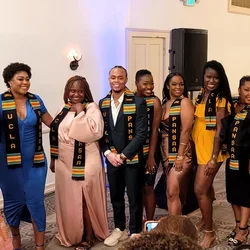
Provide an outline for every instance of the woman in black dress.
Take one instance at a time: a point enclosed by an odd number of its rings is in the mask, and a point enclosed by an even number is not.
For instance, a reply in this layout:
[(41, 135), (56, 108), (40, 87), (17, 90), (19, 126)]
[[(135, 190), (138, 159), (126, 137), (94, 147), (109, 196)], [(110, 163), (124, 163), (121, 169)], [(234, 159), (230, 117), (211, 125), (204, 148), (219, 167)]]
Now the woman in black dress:
[(245, 76), (241, 78), (238, 91), (239, 93), (239, 101), (235, 105), (235, 111), (236, 115), (233, 117), (228, 117), (222, 120), (223, 128), (222, 138), (227, 145), (230, 156), (226, 165), (226, 189), (228, 202), (231, 203), (235, 217), (236, 225), (235, 229), (230, 233), (228, 242), (231, 245), (237, 246), (242, 244), (247, 238), (249, 233), (247, 224), (250, 217), (250, 76)]

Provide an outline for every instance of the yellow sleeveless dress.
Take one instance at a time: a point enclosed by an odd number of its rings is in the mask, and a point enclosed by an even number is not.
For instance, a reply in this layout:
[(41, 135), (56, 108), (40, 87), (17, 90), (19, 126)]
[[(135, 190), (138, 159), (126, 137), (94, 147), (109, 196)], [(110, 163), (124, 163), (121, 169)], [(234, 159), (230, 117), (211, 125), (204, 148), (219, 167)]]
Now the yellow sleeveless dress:
[[(211, 158), (212, 156), (213, 147), (214, 143), (214, 138), (216, 130), (206, 130), (205, 115), (205, 108), (206, 104), (201, 103), (196, 106), (195, 117), (194, 125), (193, 128), (192, 132), (192, 136), (195, 146), (196, 153), (198, 164), (206, 165)], [(227, 103), (225, 98), (220, 99), (222, 100), (217, 99), (216, 104), (216, 108), (222, 107), (226, 107)], [(223, 154), (222, 156), (221, 150), (218, 156), (217, 162), (222, 162), (227, 159), (229, 155), (227, 154)]]

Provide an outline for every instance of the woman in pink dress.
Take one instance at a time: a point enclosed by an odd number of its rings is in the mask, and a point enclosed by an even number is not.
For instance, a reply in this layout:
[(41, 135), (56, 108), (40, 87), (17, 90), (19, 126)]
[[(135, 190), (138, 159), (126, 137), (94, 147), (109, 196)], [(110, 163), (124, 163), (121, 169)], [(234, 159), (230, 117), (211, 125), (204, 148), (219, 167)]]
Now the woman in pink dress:
[(0, 214), (0, 249), (3, 250), (13, 250), (13, 247), (12, 242), (9, 235), (6, 225), (2, 216)]
[(105, 175), (100, 152), (98, 140), (102, 137), (104, 125), (101, 113), (98, 106), (93, 102), (93, 98), (87, 82), (85, 78), (80, 76), (74, 76), (69, 79), (65, 87), (64, 96), (64, 100), (65, 104), (60, 109), (58, 114), (53, 121), (51, 125), (50, 135), (51, 153), (51, 169), (55, 174), (55, 191), (56, 213), (58, 232), (57, 237), (62, 245), (68, 247), (74, 245), (78, 245), (75, 250), (88, 249), (94, 244), (95, 237), (99, 239), (104, 239), (109, 235), (107, 219), (106, 206)]

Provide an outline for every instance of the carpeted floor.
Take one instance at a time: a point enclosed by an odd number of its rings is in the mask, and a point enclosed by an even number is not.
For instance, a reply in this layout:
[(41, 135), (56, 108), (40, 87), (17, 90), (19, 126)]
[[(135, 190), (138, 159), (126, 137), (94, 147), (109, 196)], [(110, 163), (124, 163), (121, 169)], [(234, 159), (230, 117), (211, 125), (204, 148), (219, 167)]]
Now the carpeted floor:
[[(232, 211), (230, 206), (227, 202), (225, 198), (225, 184), (224, 171), (223, 166), (218, 173), (216, 177), (214, 185), (216, 194), (216, 200), (214, 203), (214, 226), (217, 234), (216, 245), (210, 248), (214, 250), (220, 249), (221, 250), (232, 249), (232, 247), (228, 246), (226, 241), (226, 237), (233, 228), (234, 226), (234, 219)], [(74, 249), (74, 247), (70, 248), (65, 248), (61, 246), (56, 238), (54, 237), (57, 231), (55, 219), (54, 200), (54, 193), (50, 193), (52, 194), (47, 195), (45, 200), (47, 215), (46, 243), (46, 250), (57, 250)], [(22, 223), (21, 228), (22, 240), (23, 246), (22, 250), (30, 250), (34, 249), (34, 240), (32, 228), (30, 224), (26, 223)], [(100, 242), (90, 249), (97, 250), (108, 250), (119, 249), (119, 245), (115, 247), (105, 247), (102, 242)], [(109, 228), (112, 230), (114, 226), (112, 218), (112, 209), (108, 195), (108, 214)], [(201, 216), (200, 212), (201, 211), (197, 210), (188, 215), (195, 224)], [(155, 219), (157, 219), (167, 214), (167, 211), (162, 209), (157, 209)], [(203, 233), (199, 233), (199, 238), (201, 239)], [(128, 212), (128, 203), (126, 209)]]

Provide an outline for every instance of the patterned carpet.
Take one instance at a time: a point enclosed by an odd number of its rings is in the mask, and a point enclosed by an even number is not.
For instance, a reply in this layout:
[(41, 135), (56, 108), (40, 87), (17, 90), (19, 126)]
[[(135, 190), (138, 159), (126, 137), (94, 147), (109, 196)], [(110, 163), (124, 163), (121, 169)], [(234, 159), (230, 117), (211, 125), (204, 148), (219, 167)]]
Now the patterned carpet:
[[(221, 169), (217, 174), (214, 185), (216, 194), (216, 200), (214, 203), (214, 226), (217, 234), (216, 245), (210, 249), (216, 250), (218, 249), (223, 250), (232, 249), (232, 247), (228, 246), (226, 240), (226, 236), (230, 233), (234, 226), (234, 219), (232, 211), (230, 206), (227, 202), (225, 198), (225, 185), (224, 170), (222, 165)], [(54, 237), (57, 231), (56, 226), (55, 218), (54, 201), (54, 193), (51, 193), (46, 196), (45, 202), (47, 214), (46, 244), (46, 250), (56, 250), (75, 249), (73, 248), (67, 248), (61, 247), (59, 243), (55, 237)], [(30, 250), (34, 249), (34, 240), (32, 226), (27, 223), (22, 223), (21, 226), (22, 241), (23, 245), (23, 250)], [(112, 229), (114, 228), (112, 217), (112, 209), (108, 194), (108, 214), (109, 228)], [(119, 249), (119, 246), (113, 247), (105, 247), (101, 242), (96, 244), (92, 249), (95, 250), (108, 250)], [(200, 212), (201, 211), (197, 210), (188, 215), (195, 224), (201, 216)], [(155, 219), (157, 219), (167, 214), (167, 211), (161, 209), (157, 209)], [(199, 240), (202, 236), (202, 233), (199, 234)], [(128, 212), (128, 204), (127, 205), (126, 209)]]

